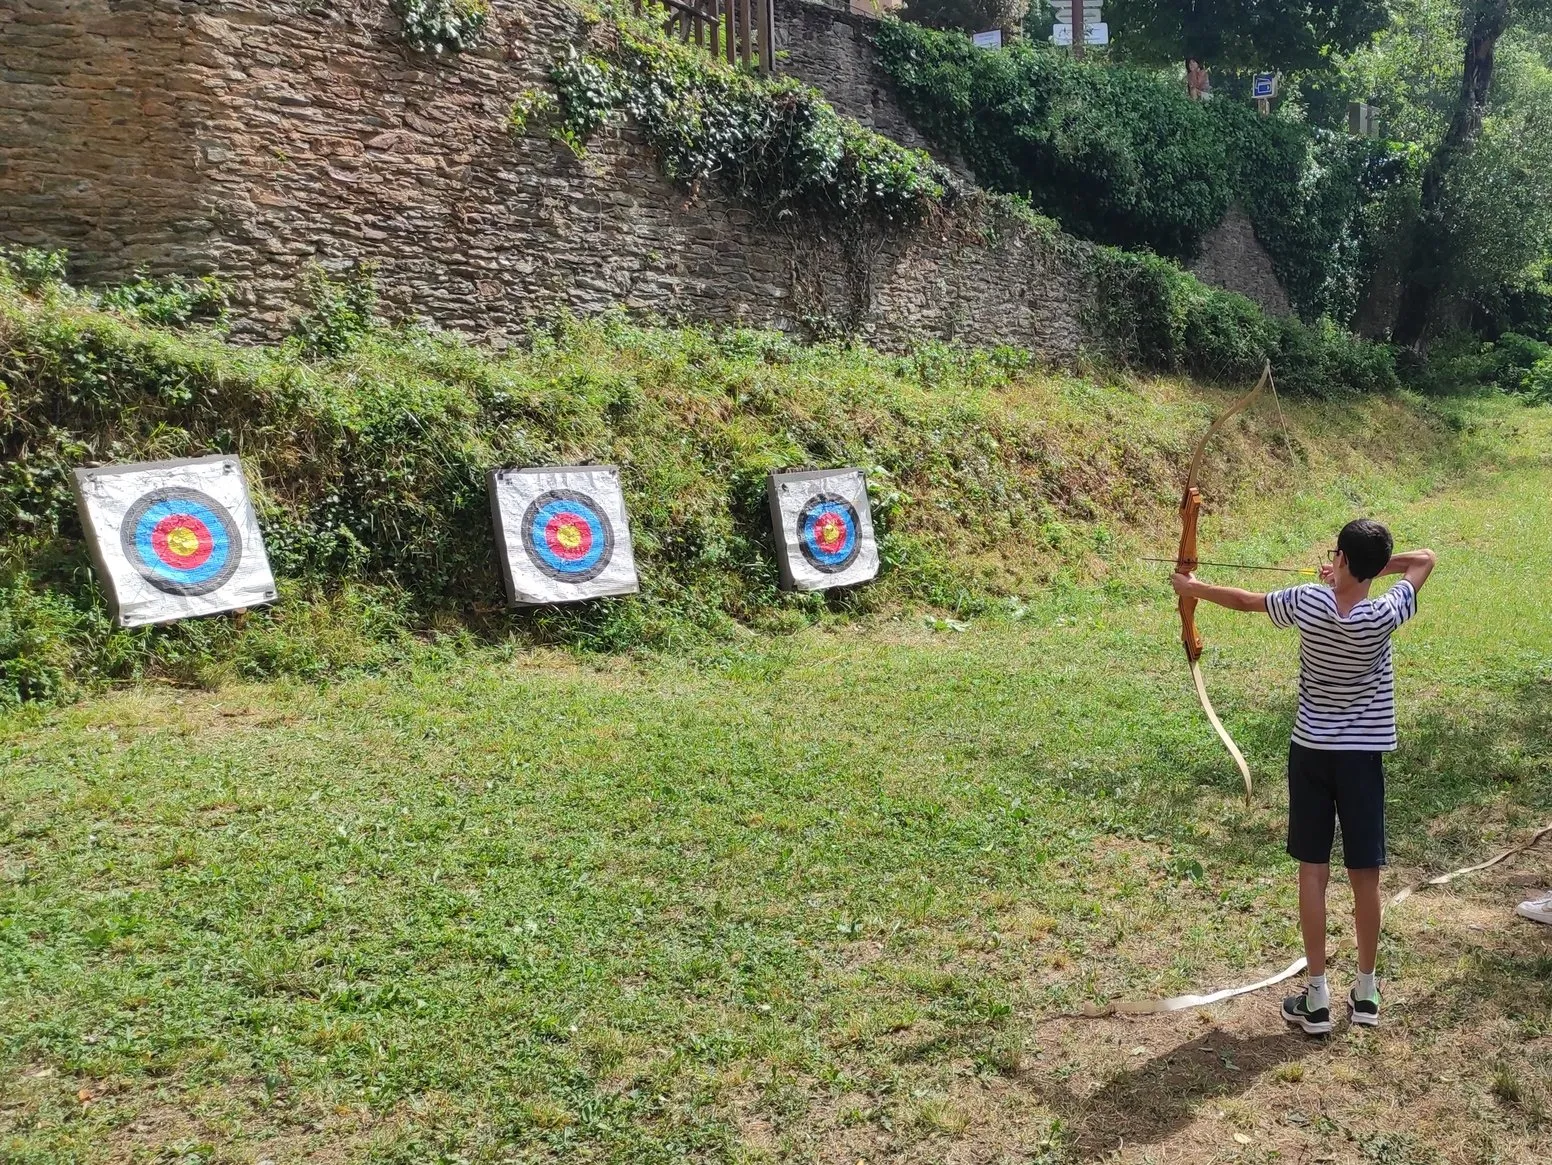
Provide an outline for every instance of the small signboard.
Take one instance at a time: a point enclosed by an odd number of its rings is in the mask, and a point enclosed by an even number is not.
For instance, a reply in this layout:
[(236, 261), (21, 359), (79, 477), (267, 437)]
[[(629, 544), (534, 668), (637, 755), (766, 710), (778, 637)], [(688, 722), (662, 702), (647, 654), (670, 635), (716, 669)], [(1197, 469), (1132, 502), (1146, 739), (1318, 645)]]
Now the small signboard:
[(986, 31), (973, 33), (972, 39), (975, 46), (982, 48), (1002, 48), (1002, 33), (1000, 29)]
[[(1094, 23), (1090, 22), (1085, 25), (1085, 44), (1098, 46), (1109, 45), (1109, 30), (1107, 22)], [(1051, 42), (1058, 47), (1066, 47), (1072, 45), (1073, 29), (1071, 23), (1059, 23), (1053, 26)]]
[(1252, 97), (1257, 100), (1268, 100), (1274, 98), (1277, 92), (1277, 74), (1269, 72), (1254, 74)]

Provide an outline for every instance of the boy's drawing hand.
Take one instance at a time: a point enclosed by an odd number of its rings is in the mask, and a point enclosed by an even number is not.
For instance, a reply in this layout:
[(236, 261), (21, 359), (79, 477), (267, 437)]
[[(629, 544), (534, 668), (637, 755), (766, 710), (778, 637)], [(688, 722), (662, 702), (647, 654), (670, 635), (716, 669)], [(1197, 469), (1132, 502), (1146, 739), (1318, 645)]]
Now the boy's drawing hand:
[(1327, 562), (1319, 566), (1319, 575), (1321, 582), (1331, 586), (1334, 581), (1334, 564)]

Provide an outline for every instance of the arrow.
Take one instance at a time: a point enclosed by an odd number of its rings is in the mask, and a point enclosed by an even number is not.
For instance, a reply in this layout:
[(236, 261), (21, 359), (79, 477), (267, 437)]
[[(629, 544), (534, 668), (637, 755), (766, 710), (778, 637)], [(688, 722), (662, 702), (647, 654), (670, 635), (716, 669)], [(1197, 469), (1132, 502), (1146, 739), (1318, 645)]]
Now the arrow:
[[(1318, 570), (1307, 568), (1283, 568), (1250, 564), (1242, 564), (1218, 562), (1199, 560), (1196, 565), (1238, 569), (1272, 571), (1318, 577)], [(1141, 556), (1140, 561), (1176, 563), (1176, 558), (1168, 558), (1145, 556)]]

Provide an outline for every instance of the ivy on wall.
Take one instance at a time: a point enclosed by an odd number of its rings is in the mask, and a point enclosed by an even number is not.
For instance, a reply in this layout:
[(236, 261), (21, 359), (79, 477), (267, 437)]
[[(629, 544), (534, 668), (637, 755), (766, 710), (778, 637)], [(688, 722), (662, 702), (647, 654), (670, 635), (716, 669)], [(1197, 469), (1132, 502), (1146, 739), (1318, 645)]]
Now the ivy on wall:
[[(649, 28), (629, 23), (610, 27), (609, 47), (602, 51), (572, 52), (551, 71), (560, 104), (553, 132), (579, 152), (612, 114), (627, 113), (643, 132), (667, 178), (687, 186), (713, 180), (735, 199), (780, 221), (815, 215), (832, 225), (903, 229), (920, 223), (952, 195), (947, 172), (923, 151), (908, 149), (837, 114), (818, 91), (787, 77), (769, 78), (714, 60), (705, 50), (657, 36)], [(537, 103), (531, 100), (514, 112), (513, 123), (526, 127)]]
[(416, 51), (436, 55), (459, 53), (474, 47), (481, 38), (491, 13), (489, 0), (393, 0), (392, 7), (401, 22), (403, 39)]
[(1018, 42), (996, 53), (975, 48), (966, 37), (892, 20), (879, 25), (877, 51), (913, 121), (935, 142), (962, 155), (985, 186), (1024, 196), (1074, 234), (1108, 244), (1189, 261), (1233, 201), (1243, 204), (1292, 301), (1306, 320), (1326, 315), (1350, 323), (1388, 231), (1417, 181), (1416, 161), (1404, 148), (1317, 131), (1288, 119), (1260, 117), (1247, 105), (1226, 101), (1193, 103), (1179, 86), (1145, 69), (1079, 63), (1047, 46)]

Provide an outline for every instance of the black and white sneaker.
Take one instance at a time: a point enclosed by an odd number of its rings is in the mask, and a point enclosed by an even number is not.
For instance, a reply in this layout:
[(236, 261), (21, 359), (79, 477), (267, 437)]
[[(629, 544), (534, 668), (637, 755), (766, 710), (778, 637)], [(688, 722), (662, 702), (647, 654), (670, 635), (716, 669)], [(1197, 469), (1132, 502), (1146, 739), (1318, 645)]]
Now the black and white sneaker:
[(1289, 1023), (1301, 1027), (1305, 1033), (1315, 1035), (1331, 1033), (1333, 1026), (1331, 1020), (1329, 1007), (1311, 1010), (1308, 1005), (1307, 993), (1303, 992), (1284, 999), (1281, 1011), (1284, 1019)]
[(1359, 999), (1356, 994), (1356, 988), (1351, 988), (1349, 995), (1349, 1005), (1351, 1022), (1355, 1025), (1378, 1027), (1380, 998), (1377, 990), (1374, 999)]

